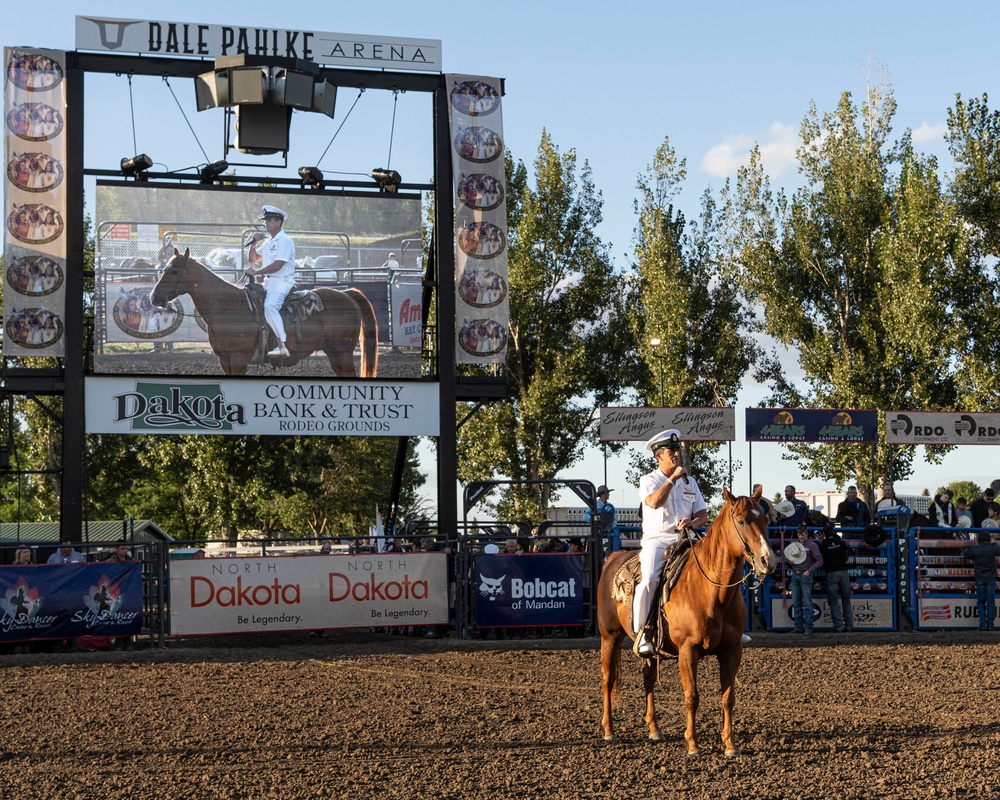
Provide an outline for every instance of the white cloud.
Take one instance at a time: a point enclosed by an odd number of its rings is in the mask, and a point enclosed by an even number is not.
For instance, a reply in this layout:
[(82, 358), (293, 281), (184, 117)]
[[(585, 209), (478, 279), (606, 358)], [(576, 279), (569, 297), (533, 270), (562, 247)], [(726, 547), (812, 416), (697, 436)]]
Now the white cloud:
[(769, 128), (763, 137), (755, 137), (745, 134), (736, 134), (725, 137), (722, 142), (709, 149), (700, 163), (700, 169), (713, 177), (721, 178), (734, 176), (738, 168), (749, 163), (750, 152), (756, 142), (759, 146), (765, 171), (773, 178), (779, 175), (795, 163), (795, 152), (800, 143), (798, 128), (776, 121)]
[(935, 125), (929, 125), (925, 122), (912, 131), (912, 139), (915, 144), (919, 144), (934, 141), (941, 141), (947, 132), (947, 125), (943, 124)]

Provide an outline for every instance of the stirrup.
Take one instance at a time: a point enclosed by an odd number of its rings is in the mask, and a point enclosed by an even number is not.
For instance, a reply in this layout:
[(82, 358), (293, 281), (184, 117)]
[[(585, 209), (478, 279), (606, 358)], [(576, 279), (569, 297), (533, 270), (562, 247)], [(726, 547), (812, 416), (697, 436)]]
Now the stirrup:
[(282, 344), (267, 353), (268, 356), (275, 357), (281, 356), (282, 357), (289, 357), (290, 354), (285, 345)]

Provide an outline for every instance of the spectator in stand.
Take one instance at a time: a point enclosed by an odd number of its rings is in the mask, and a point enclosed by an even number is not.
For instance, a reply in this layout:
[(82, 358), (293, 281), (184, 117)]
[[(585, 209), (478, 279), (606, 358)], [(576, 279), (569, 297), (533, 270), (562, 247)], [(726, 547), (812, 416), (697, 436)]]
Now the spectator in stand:
[(957, 527), (966, 528), (971, 528), (973, 519), (971, 511), (967, 506), (967, 502), (964, 497), (960, 497), (955, 501), (957, 520), (958, 518)]
[(15, 566), (25, 566), (32, 565), (31, 550), (30, 548), (18, 548), (15, 552), (15, 558), (13, 564)]
[[(114, 552), (104, 561), (115, 563), (126, 563), (134, 560), (129, 553), (129, 545), (124, 542), (119, 542), (116, 546)], [(113, 649), (131, 651), (135, 649), (132, 636), (116, 637), (114, 641)]]
[(809, 514), (809, 508), (803, 500), (797, 498), (795, 487), (791, 485), (787, 485), (784, 490), (785, 499), (774, 506), (776, 514), (775, 523), (790, 528), (797, 528), (799, 524), (808, 522)]
[(48, 558), (47, 563), (52, 564), (81, 563), (86, 561), (85, 555), (74, 549), (71, 538), (63, 536), (60, 541), (60, 548)]
[(957, 526), (957, 512), (954, 506), (950, 501), (951, 496), (949, 490), (944, 490), (936, 495), (933, 502), (930, 506), (928, 515), (931, 521), (933, 527), (949, 528), (953, 528)]
[(876, 512), (886, 508), (895, 507), (901, 505), (900, 501), (896, 498), (892, 482), (888, 481), (884, 481), (880, 492), (881, 496), (876, 505)]
[(988, 505), (988, 517), (981, 522), (980, 527), (993, 529), (1000, 528), (1000, 504), (993, 502)]
[(848, 567), (848, 549), (846, 544), (835, 530), (832, 523), (827, 522), (823, 530), (824, 537), (819, 545), (826, 577), (826, 592), (832, 620), (836, 632), (853, 632), (853, 617), (851, 599), (851, 585)]
[(989, 517), (988, 511), (989, 505), (994, 502), (995, 494), (992, 488), (987, 487), (983, 492), (981, 498), (976, 500), (971, 503), (970, 508), (972, 519), (972, 527), (977, 528), (982, 526), (982, 522)]
[(965, 555), (973, 564), (979, 620), (979, 630), (995, 630), (995, 613), (997, 570), (997, 559), (1000, 555), (1000, 545), (990, 542), (990, 533), (985, 530), (978, 532), (976, 544), (967, 546)]
[(872, 523), (871, 513), (866, 503), (858, 497), (857, 486), (848, 486), (846, 499), (838, 505), (835, 521), (839, 523), (841, 527), (854, 527), (863, 528)]
[[(597, 488), (597, 513), (601, 523), (601, 530), (603, 535), (610, 540), (610, 551), (617, 551), (621, 549), (621, 540), (616, 515), (615, 507), (609, 502), (610, 490), (606, 485), (602, 485)], [(593, 518), (592, 510), (588, 507), (584, 512), (584, 521), (590, 524)]]
[(822, 568), (823, 561), (818, 545), (810, 539), (807, 527), (803, 523), (797, 530), (797, 539), (785, 548), (784, 553), (789, 574), (792, 599), (793, 626), (796, 633), (812, 635), (814, 626), (812, 595), (815, 570)]

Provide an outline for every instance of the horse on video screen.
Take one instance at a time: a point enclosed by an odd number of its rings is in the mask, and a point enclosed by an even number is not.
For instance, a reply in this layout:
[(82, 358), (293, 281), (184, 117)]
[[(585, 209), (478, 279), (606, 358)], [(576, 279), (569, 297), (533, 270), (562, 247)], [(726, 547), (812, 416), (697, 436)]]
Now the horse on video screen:
[[(697, 673), (700, 660), (714, 654), (719, 660), (723, 720), (722, 739), (727, 757), (739, 754), (732, 735), (732, 715), (735, 705), (735, 679), (742, 657), (742, 637), (748, 612), (739, 587), (751, 575), (741, 578), (745, 561), (760, 581), (778, 565), (767, 535), (767, 519), (759, 505), (761, 490), (759, 486), (750, 497), (736, 497), (723, 487), (725, 503), (701, 540), (693, 544), (687, 561), (660, 612), (660, 626), (668, 622), (666, 641), (662, 637), (658, 655), (643, 659), (642, 671), (646, 698), (646, 720), (651, 741), (665, 740), (657, 725), (654, 697), (659, 657), (676, 655), (684, 692), (687, 720), (685, 735), (689, 755), (699, 753), (695, 730), (695, 717), (699, 704)], [(630, 633), (631, 595), (623, 603), (613, 594), (616, 572), (634, 553), (622, 550), (613, 554), (602, 568), (597, 597), (601, 650), (604, 739), (615, 740), (611, 708), (620, 706), (621, 643)]]
[[(259, 323), (243, 289), (224, 280), (191, 256), (188, 248), (182, 255), (176, 248), (149, 297), (154, 305), (163, 307), (180, 295), (188, 293), (206, 325), (210, 343), (225, 375), (244, 375), (258, 347)], [(358, 289), (339, 290), (319, 288), (314, 290), (323, 302), (324, 309), (302, 321), (300, 325), (288, 326), (287, 347), (291, 356), (272, 360), (276, 366), (290, 366), (318, 351), (325, 352), (335, 376), (371, 378), (376, 376), (378, 353), (378, 328), (372, 304)], [(354, 350), (359, 344), (361, 349), (360, 373), (355, 373)]]

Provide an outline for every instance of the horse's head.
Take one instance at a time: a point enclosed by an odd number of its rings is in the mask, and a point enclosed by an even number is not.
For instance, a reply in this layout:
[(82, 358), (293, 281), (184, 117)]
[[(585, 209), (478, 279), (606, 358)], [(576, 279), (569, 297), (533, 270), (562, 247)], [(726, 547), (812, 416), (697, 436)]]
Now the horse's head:
[(180, 295), (188, 292), (187, 285), (188, 268), (193, 261), (190, 256), (190, 249), (186, 248), (183, 254), (175, 247), (173, 253), (162, 272), (149, 297), (152, 304), (159, 307), (166, 307), (168, 303)]
[(762, 487), (758, 486), (750, 497), (735, 497), (723, 486), (723, 492), (726, 502), (718, 515), (728, 520), (742, 544), (744, 557), (751, 567), (758, 579), (762, 579), (777, 567), (777, 558), (770, 544), (768, 533), (768, 517), (761, 509), (760, 504)]

